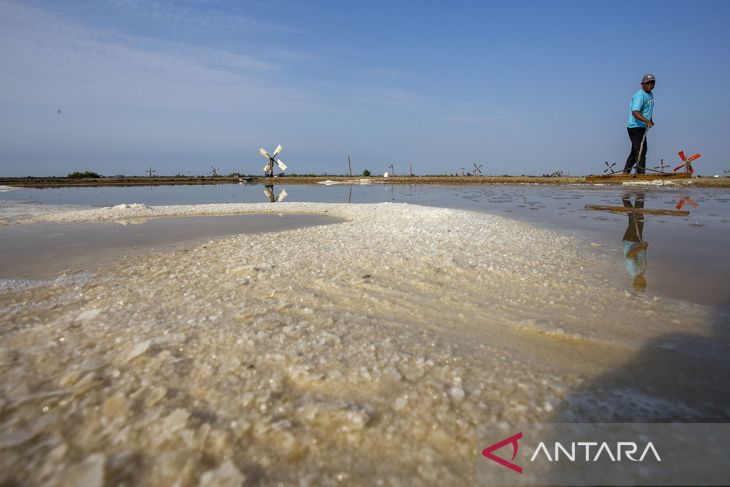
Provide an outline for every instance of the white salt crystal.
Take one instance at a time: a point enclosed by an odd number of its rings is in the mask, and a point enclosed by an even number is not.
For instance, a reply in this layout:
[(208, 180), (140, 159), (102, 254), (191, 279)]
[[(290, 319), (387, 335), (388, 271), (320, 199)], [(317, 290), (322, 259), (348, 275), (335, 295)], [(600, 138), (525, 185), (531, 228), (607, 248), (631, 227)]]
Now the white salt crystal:
[(97, 453), (89, 456), (81, 462), (69, 467), (64, 474), (61, 486), (75, 487), (79, 486), (90, 487), (101, 487), (104, 482), (104, 465), (107, 458), (102, 454)]
[(86, 310), (82, 312), (77, 316), (77, 320), (83, 322), (90, 321), (97, 317), (101, 311), (100, 309), (89, 309), (91, 310)]
[(122, 362), (125, 363), (130, 361), (139, 356), (147, 351), (151, 344), (151, 340), (146, 340), (136, 344), (125, 356)]
[(226, 460), (216, 469), (207, 471), (201, 475), (199, 486), (202, 487), (238, 487), (242, 485), (246, 478), (230, 460)]

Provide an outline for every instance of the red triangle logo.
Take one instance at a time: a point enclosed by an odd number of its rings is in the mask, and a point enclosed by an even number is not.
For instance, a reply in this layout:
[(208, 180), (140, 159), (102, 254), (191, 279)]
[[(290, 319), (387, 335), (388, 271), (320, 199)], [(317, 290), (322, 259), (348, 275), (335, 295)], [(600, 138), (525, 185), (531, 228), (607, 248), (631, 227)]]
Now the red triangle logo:
[[(486, 448), (481, 452), (483, 456), (495, 462), (520, 474), (524, 473), (522, 467), (512, 463), (516, 457), (519, 448), (518, 441), (523, 438), (523, 433), (521, 432), (494, 444)], [(513, 448), (513, 452), (511, 460), (509, 461), (493, 454), (494, 451), (499, 449), (509, 444), (511, 444)]]

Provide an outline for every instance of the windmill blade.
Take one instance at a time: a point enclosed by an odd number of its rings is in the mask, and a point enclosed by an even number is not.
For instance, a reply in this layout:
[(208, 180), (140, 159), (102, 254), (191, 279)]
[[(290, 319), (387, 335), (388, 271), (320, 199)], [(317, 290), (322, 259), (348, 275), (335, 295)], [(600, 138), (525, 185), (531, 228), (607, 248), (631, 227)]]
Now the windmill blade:
[(678, 154), (680, 158), (682, 161), (686, 161), (686, 157), (684, 152), (683, 151), (679, 151)]
[(270, 162), (266, 164), (266, 165), (263, 169), (263, 171), (267, 173), (271, 171), (273, 167), (272, 164), (271, 160)]
[(286, 171), (287, 167), (285, 163), (279, 159), (277, 159), (276, 162), (282, 172), (285, 171)]
[(688, 162), (691, 162), (701, 157), (701, 154), (699, 153), (697, 153), (687, 159)]
[(259, 151), (261, 154), (263, 156), (268, 159), (271, 159), (271, 157), (267, 151), (263, 148), (260, 148)]
[(282, 145), (279, 144), (276, 148), (274, 152), (272, 157), (275, 158), (280, 153), (282, 149)]
[(287, 196), (288, 195), (284, 188), (282, 189), (277, 200), (278, 201), (280, 202), (284, 200)]
[(675, 168), (672, 170), (676, 172), (677, 171), (681, 168), (686, 166), (686, 164), (684, 163), (682, 164), (681, 164), (675, 167)]
[(271, 188), (267, 186), (266, 188), (265, 186), (264, 192), (266, 196), (269, 200), (270, 202), (274, 202), (275, 200), (273, 192)]
[(690, 198), (686, 198), (686, 203), (694, 208), (698, 208), (699, 204)]
[(684, 198), (681, 198), (676, 206), (676, 209), (681, 209), (684, 203)]

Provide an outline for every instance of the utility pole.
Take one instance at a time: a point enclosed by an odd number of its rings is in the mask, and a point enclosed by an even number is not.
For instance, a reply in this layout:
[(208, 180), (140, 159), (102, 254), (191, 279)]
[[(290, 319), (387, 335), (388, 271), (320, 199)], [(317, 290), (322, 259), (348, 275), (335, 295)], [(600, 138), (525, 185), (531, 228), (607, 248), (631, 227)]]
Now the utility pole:
[(412, 164), (413, 163), (409, 163), (409, 176), (413, 177)]
[(348, 160), (349, 172), (350, 177), (352, 177), (352, 170), (350, 157), (349, 155), (347, 156)]

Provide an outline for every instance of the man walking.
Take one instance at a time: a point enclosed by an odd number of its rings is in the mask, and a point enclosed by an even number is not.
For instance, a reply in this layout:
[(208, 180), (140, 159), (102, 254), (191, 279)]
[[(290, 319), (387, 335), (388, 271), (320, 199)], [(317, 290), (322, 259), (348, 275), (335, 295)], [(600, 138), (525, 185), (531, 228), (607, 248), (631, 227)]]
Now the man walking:
[(631, 151), (627, 159), (623, 173), (628, 175), (635, 164), (636, 166), (636, 174), (645, 174), (647, 145), (646, 138), (647, 130), (653, 126), (652, 115), (654, 104), (654, 98), (652, 92), (655, 86), (655, 77), (651, 74), (647, 74), (642, 77), (641, 89), (633, 95), (629, 109), (628, 132), (631, 143)]

